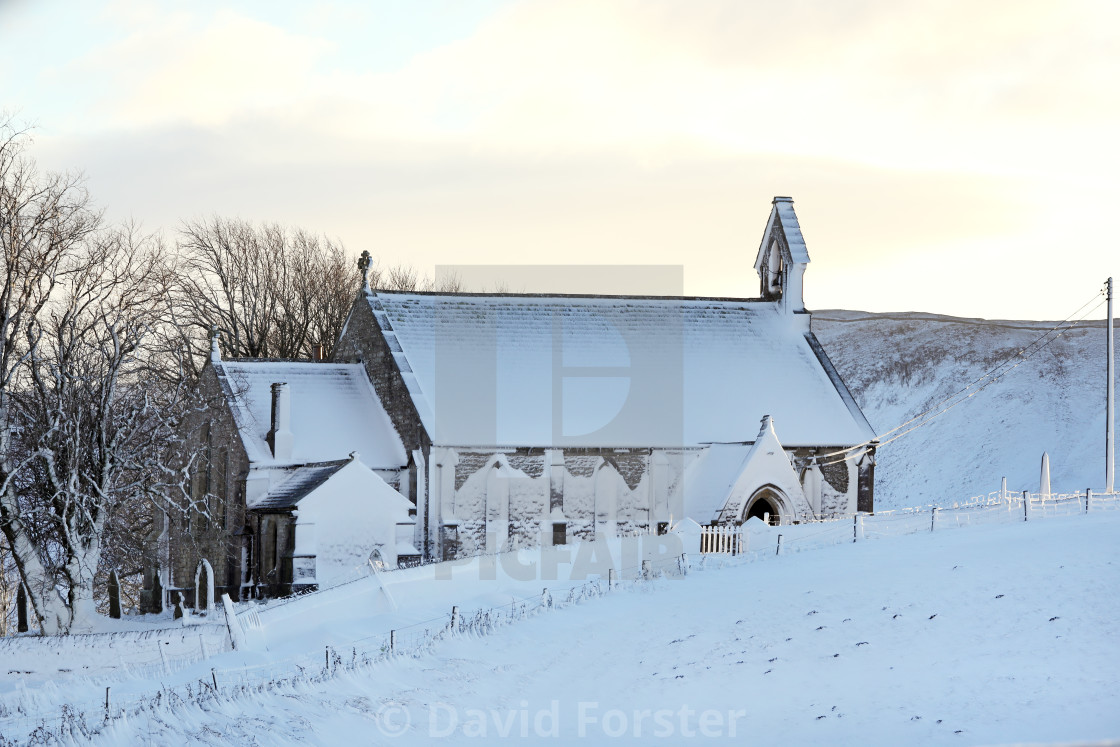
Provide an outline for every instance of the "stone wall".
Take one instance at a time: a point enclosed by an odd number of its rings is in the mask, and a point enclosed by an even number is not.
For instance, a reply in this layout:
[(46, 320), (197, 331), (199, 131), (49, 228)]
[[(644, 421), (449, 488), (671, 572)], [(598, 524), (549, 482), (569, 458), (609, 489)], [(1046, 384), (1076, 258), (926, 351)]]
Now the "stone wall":
[(227, 593), (234, 599), (239, 599), (240, 585), (241, 541), (237, 535), (247, 522), (244, 495), (244, 479), (249, 467), (248, 458), (211, 366), (207, 366), (201, 376), (200, 387), (209, 406), (207, 412), (190, 419), (185, 425), (185, 446), (179, 456), (181, 467), (193, 456), (193, 468), (188, 470), (190, 500), (179, 491), (173, 490), (166, 496), (169, 505), (167, 559), (161, 559), (158, 544), (159, 526), (150, 541), (151, 550), (146, 558), (144, 604), (145, 611), (154, 611), (158, 606), (152, 594), (157, 566), (168, 561), (170, 573), (166, 589), (182, 590), (187, 601), (193, 605), (195, 576), (200, 560), (207, 559), (214, 570), (216, 596)]
[(332, 360), (336, 362), (361, 361), (379, 399), (386, 410), (405, 447), (406, 454), (418, 449), (427, 454), (429, 444), (417, 411), (370, 305), (370, 298), (360, 292), (353, 305), (343, 333), (334, 349)]
[[(593, 539), (604, 534), (655, 531), (659, 522), (669, 522), (669, 495), (654, 495), (650, 488), (651, 449), (615, 449), (563, 449), (557, 467), (553, 467), (551, 449), (512, 449), (499, 452), (458, 450), (454, 484), (454, 515), (459, 523), (453, 539), (447, 530), (440, 539), (443, 557), (448, 558), (498, 550), (495, 542), (503, 548), (529, 547), (552, 542), (554, 517), (562, 516), (568, 542)], [(684, 461), (677, 456), (671, 461), (678, 469), (664, 481), (663, 492), (678, 490)]]

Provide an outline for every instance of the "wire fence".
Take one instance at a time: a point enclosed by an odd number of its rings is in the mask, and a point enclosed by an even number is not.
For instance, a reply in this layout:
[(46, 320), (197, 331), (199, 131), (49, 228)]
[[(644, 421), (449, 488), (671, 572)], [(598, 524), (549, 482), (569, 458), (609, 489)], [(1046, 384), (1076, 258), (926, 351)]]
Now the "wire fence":
[(777, 527), (765, 533), (753, 533), (741, 527), (702, 527), (700, 547), (702, 555), (742, 557), (747, 561), (841, 544), (954, 528), (999, 524), (1009, 524), (1049, 518), (1072, 516), (1096, 512), (1120, 510), (1120, 493), (1102, 494), (1085, 493), (1059, 494), (1019, 493), (1002, 494), (998, 491), (950, 506), (934, 506), (879, 512)]
[[(544, 587), (540, 593), (511, 599), (509, 603), (462, 613), (455, 605), (446, 614), (324, 648), (255, 665), (211, 669), (193, 681), (127, 698), (113, 698), (110, 685), (102, 698), (60, 704), (45, 695), (23, 691), (13, 703), (0, 702), (0, 745), (41, 744), (89, 739), (101, 733), (114, 722), (192, 704), (202, 706), (324, 682), (343, 673), (368, 669), (401, 657), (420, 657), (451, 636), (486, 636), (518, 621), (600, 597), (618, 587), (630, 588), (664, 575), (683, 575), (732, 560), (747, 563), (842, 544), (961, 527), (1013, 523), (1120, 509), (1120, 494), (1087, 494), (993, 494), (949, 507), (897, 510), (774, 528), (763, 535), (722, 527), (699, 549), (720, 548), (700, 553), (695, 566), (688, 555), (664, 557), (610, 570), (606, 579), (598, 577), (580, 584)], [(232, 646), (224, 626), (212, 625), (186, 627), (176, 640), (194, 650), (167, 654), (161, 645), (159, 661), (131, 661), (127, 644), (118, 653), (123, 666), (115, 672), (142, 679), (158, 679), (187, 669)], [(262, 626), (258, 608), (236, 613), (234, 622), (250, 637), (259, 633)], [(52, 640), (22, 638), (12, 643)], [(153, 631), (140, 636), (150, 638), (166, 631)]]
[[(445, 615), (360, 638), (345, 645), (329, 645), (317, 653), (309, 652), (260, 664), (227, 668), (213, 668), (195, 681), (172, 687), (163, 686), (149, 694), (122, 699), (113, 697), (109, 686), (104, 697), (58, 704), (27, 696), (13, 706), (0, 705), (0, 747), (21, 744), (44, 744), (93, 738), (114, 722), (191, 704), (202, 705), (273, 692), (282, 692), (331, 679), (343, 673), (368, 669), (400, 657), (420, 657), (449, 637), (482, 637), (522, 620), (602, 596), (612, 589), (649, 582), (658, 576), (682, 572), (682, 559), (671, 557), (610, 571), (607, 579), (596, 578), (574, 586), (544, 587), (539, 594), (513, 598), (506, 604), (461, 613), (456, 605)], [(191, 656), (178, 663), (177, 671), (197, 664), (200, 660)], [(164, 672), (151, 672), (154, 679)]]

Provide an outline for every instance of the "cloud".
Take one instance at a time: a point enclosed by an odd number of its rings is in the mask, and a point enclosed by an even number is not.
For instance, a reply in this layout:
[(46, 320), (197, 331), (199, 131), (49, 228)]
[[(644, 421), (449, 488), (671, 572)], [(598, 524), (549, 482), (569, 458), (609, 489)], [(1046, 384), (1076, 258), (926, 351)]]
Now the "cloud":
[[(251, 7), (154, 13), (120, 4), (113, 19), (124, 30), (70, 62), (61, 80), (81, 92), (97, 91), (96, 109), (76, 108), (70, 133), (53, 138), (48, 151), (57, 166), (85, 165), (93, 188), (113, 209), (170, 228), (181, 218), (214, 212), (300, 224), (341, 237), (351, 246), (420, 264), (598, 262), (687, 263), (686, 292), (719, 295), (753, 294), (750, 266), (771, 196), (795, 196), (814, 258), (808, 289), (811, 305), (942, 309), (951, 295), (962, 299), (962, 313), (1008, 316), (1006, 297), (989, 289), (1002, 265), (1009, 282), (1050, 288), (1045, 258), (1055, 245), (1077, 247), (1087, 271), (1104, 273), (1120, 151), (1112, 146), (1120, 108), (1110, 95), (1120, 59), (1108, 39), (1120, 6), (1098, 2), (970, 4), (962, 0), (763, 3), (758, 0), (525, 0), (505, 6), (461, 33), (433, 29), (431, 43), (393, 46), (402, 28), (381, 3), (356, 16), (340, 1), (336, 14), (362, 29), (256, 13)], [(440, 18), (434, 13), (407, 31), (419, 33)]]
[[(334, 17), (366, 18), (368, 35), (346, 37), (319, 23), (312, 32), (228, 10), (148, 16), (129, 36), (73, 64), (72, 68), (91, 82), (109, 81), (98, 111), (111, 126), (135, 127), (178, 122), (217, 126), (263, 113), (292, 123), (313, 137), (339, 137), (359, 142), (464, 143), (480, 150), (534, 157), (562, 153), (620, 152), (649, 165), (718, 154), (785, 154), (850, 160), (892, 168), (946, 168), (1005, 173), (1022, 169), (1024, 152), (1036, 164), (1062, 167), (1072, 158), (1098, 158), (1094, 143), (1118, 123), (1120, 108), (1107, 93), (1120, 68), (1107, 33), (1120, 14), (1104, 3), (1081, 2), (1075, 11), (1041, 2), (987, 5), (983, 14), (962, 0), (928, 3), (875, 0), (838, 4), (703, 0), (685, 5), (667, 0), (525, 0), (497, 11), (471, 35), (401, 59), (389, 70), (354, 52), (357, 44), (373, 50), (395, 35), (391, 16), (348, 16), (347, 4), (333, 4)], [(1055, 141), (1072, 122), (1086, 136), (1059, 146)]]
[(95, 51), (69, 65), (68, 72), (102, 89), (104, 98), (95, 109), (103, 126), (134, 128), (178, 122), (214, 126), (262, 110), (281, 111), (293, 99), (314, 90), (314, 65), (332, 47), (328, 41), (294, 33), (231, 10), (218, 10), (205, 18), (188, 12), (175, 12), (161, 16), (139, 15), (140, 25), (122, 39)]

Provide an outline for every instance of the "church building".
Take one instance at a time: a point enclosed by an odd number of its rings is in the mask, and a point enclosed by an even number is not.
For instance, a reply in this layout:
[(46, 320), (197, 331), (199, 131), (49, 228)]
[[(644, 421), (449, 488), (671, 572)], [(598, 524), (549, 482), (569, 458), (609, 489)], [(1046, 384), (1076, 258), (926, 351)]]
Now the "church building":
[(761, 283), (757, 299), (376, 291), (363, 282), (330, 361), (221, 360), (216, 344), (202, 379), (217, 401), (200, 436), (207, 444), (190, 489), (215, 507), (203, 517), (172, 517), (161, 539), (160, 585), (192, 598), (208, 573), (219, 594), (269, 596), (338, 583), (363, 572), (369, 561), (389, 567), (624, 534), (664, 532), (686, 517), (700, 524), (738, 524), (755, 515), (777, 525), (838, 517), (873, 510), (874, 433), (813, 333), (802, 290), (809, 256), (790, 197), (775, 197), (754, 265)]

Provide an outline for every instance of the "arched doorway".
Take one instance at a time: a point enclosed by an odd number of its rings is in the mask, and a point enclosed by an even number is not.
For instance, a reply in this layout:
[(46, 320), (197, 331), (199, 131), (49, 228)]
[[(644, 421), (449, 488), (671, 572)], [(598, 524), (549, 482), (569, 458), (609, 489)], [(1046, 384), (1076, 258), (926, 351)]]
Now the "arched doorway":
[(742, 522), (756, 516), (761, 520), (768, 520), (771, 526), (777, 526), (781, 524), (786, 502), (785, 497), (778, 489), (772, 486), (764, 486), (754, 493), (745, 505)]

